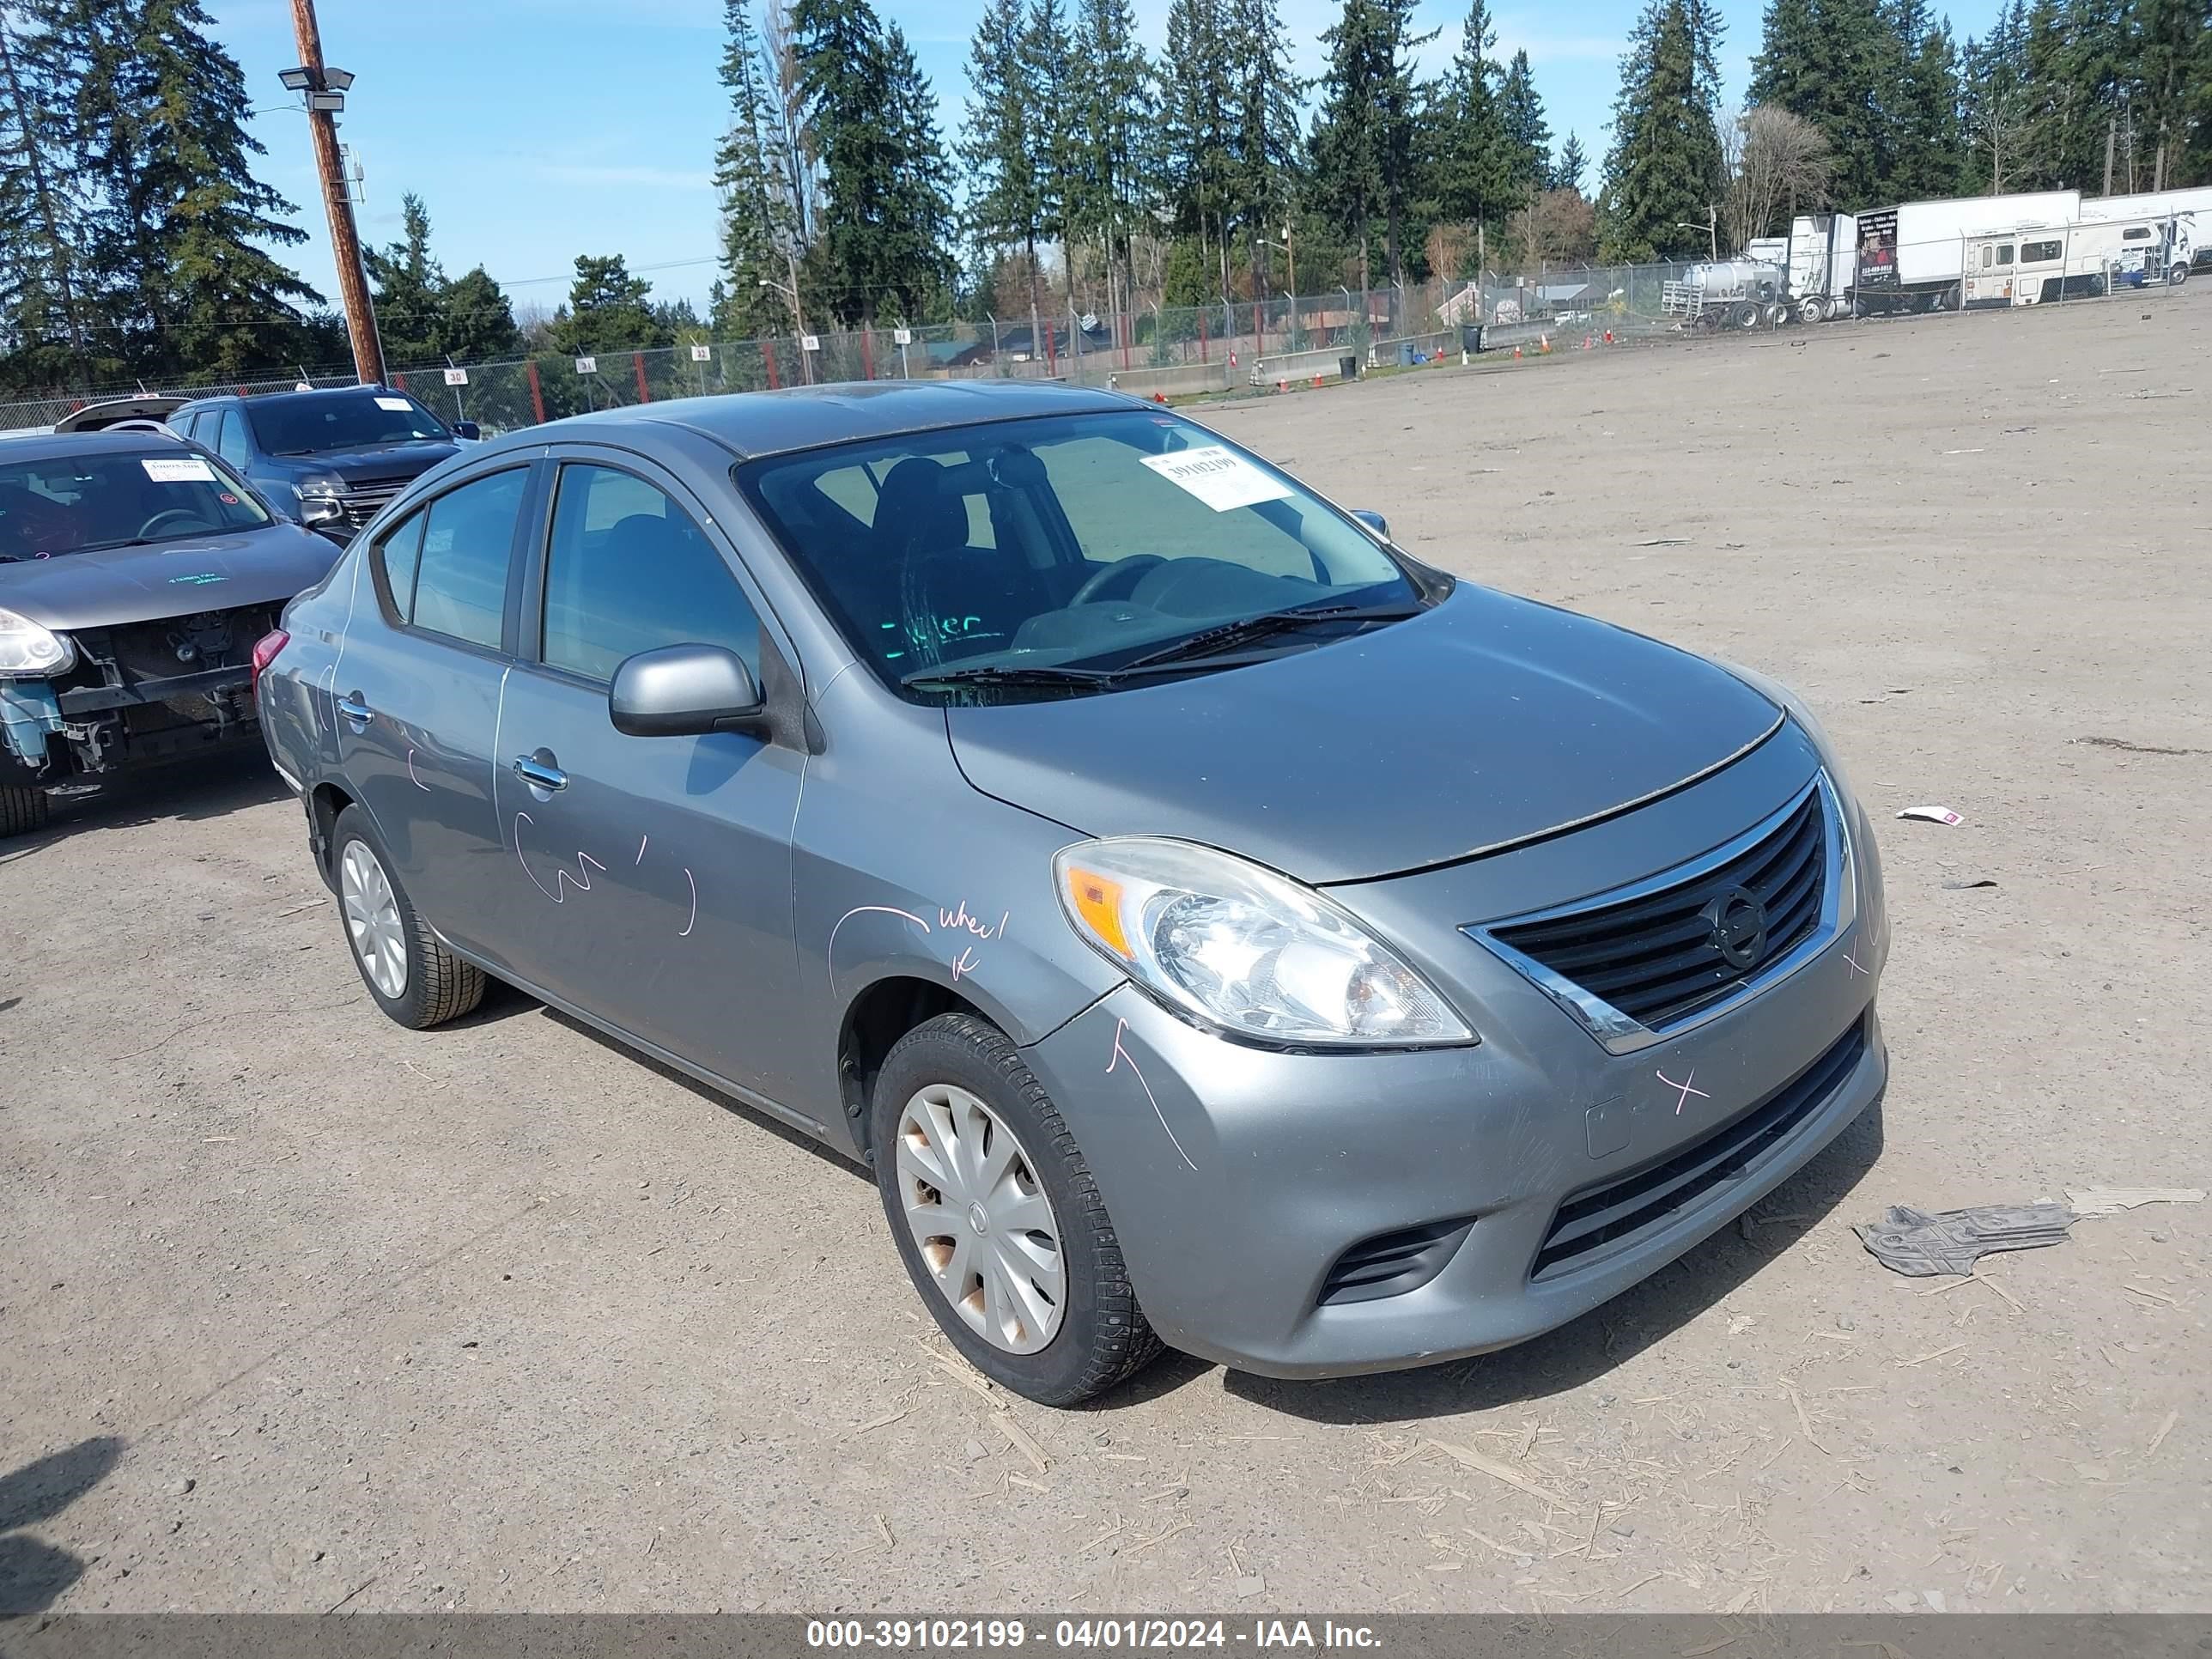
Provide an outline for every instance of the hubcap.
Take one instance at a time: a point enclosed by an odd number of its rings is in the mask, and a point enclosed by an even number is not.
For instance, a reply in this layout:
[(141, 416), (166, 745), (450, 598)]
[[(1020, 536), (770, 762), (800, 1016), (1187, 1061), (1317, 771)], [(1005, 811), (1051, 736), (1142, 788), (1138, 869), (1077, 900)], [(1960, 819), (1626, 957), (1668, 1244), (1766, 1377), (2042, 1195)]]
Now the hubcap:
[(1049, 1344), (1065, 1316), (1066, 1273), (1055, 1214), (1024, 1150), (1002, 1120), (980, 1097), (954, 1085), (931, 1085), (915, 1093), (902, 1111), (896, 1138), (896, 1178), (905, 1217), (925, 1269), (937, 1289), (969, 1328), (998, 1347), (1013, 1353), (1034, 1353)]
[(404, 993), (407, 974), (406, 945), (393, 889), (379, 860), (362, 841), (349, 842), (341, 856), (341, 899), (346, 927), (362, 969), (374, 987), (386, 998), (396, 999)]

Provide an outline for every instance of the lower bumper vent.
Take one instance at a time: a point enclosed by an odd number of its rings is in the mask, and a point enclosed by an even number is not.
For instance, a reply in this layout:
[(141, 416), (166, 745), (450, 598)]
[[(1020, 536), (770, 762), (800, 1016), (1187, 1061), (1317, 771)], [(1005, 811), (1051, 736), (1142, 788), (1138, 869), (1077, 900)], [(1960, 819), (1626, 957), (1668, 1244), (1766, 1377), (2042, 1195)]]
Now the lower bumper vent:
[(1433, 1279), (1449, 1261), (1474, 1224), (1472, 1217), (1443, 1221), (1376, 1235), (1347, 1249), (1331, 1267), (1318, 1300), (1320, 1305), (1333, 1305), (1389, 1297), (1410, 1291)]

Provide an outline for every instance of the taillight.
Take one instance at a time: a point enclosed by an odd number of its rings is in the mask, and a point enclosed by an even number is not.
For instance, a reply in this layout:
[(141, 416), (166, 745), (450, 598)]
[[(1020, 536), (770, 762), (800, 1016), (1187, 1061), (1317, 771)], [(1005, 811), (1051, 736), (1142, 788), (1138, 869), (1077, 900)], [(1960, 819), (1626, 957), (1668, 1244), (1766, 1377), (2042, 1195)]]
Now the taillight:
[(270, 631), (258, 641), (252, 650), (250, 688), (258, 688), (258, 679), (289, 642), (289, 634), (281, 629)]

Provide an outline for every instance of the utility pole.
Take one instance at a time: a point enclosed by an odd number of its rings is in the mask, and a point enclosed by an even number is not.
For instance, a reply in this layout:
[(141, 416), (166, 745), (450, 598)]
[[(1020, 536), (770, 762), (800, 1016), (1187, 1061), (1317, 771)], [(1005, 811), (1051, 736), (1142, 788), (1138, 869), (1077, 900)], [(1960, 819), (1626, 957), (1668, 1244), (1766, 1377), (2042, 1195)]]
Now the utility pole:
[(335, 111), (343, 107), (343, 92), (352, 77), (333, 88), (325, 70), (313, 0), (291, 0), (302, 85), (293, 89), (304, 91), (318, 172), (323, 190), (339, 290), (359, 380), (365, 384), (381, 384), (386, 377), (382, 349), (367, 283), (349, 193), (343, 176), (336, 129)]
[(2108, 117), (2103, 176), (2103, 195), (2109, 198), (2112, 194), (2116, 153), (2116, 137), (2117, 118)]

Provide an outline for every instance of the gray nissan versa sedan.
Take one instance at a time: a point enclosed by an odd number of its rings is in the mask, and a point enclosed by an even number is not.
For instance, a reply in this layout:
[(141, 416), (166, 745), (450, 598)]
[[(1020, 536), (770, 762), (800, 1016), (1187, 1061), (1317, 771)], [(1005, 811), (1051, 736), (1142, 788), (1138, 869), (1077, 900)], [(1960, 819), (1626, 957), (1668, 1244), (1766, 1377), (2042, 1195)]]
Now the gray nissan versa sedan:
[(1652, 1273), (1782, 1182), (1881, 1095), (1887, 1064), (1874, 1002), (1888, 937), (1872, 836), (1818, 724), (1780, 687), (1614, 627), (1453, 579), (1242, 449), (1163, 408), (1058, 386), (874, 384), (659, 404), (556, 422), (472, 448), (407, 489), (284, 615), (257, 691), (268, 746), (305, 805), (312, 846), (370, 995), (396, 1020), (422, 1028), (468, 1012), (492, 975), (872, 1166), (896, 1249), (938, 1322), (981, 1370), (1033, 1400), (1066, 1404), (1115, 1384), (1166, 1344), (1253, 1372), (1320, 1378), (1495, 1350), (1558, 1326)]

